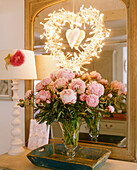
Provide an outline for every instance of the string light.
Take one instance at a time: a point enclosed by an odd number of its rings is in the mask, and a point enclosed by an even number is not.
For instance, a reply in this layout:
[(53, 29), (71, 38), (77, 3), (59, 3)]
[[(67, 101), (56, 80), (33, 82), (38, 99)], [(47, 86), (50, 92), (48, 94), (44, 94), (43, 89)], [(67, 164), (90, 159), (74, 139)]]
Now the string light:
[[(67, 11), (63, 8), (58, 10), (58, 12), (54, 11), (53, 13), (50, 13), (48, 18), (45, 18), (46, 23), (41, 23), (44, 27), (44, 32), (41, 36), (41, 39), (42, 38), (46, 37), (45, 48), (46, 51), (50, 51), (52, 56), (57, 62), (58, 67), (69, 68), (77, 72), (81, 72), (86, 69), (82, 65), (89, 64), (91, 59), (96, 56), (98, 58), (99, 58), (98, 53), (100, 53), (104, 44), (103, 45), (103, 40), (107, 37), (109, 37), (110, 31), (110, 29), (106, 29), (103, 23), (103, 14), (100, 14), (100, 12), (94, 8), (90, 7), (85, 9), (83, 4), (79, 11), (76, 15), (74, 12)], [(69, 26), (71, 30), (78, 28), (83, 31), (89, 25), (91, 29), (89, 33), (88, 38), (85, 38), (85, 42), (84, 43), (79, 45), (74, 51), (77, 50), (77, 53), (72, 51), (73, 52), (64, 52), (63, 49), (67, 49), (66, 48), (62, 42), (61, 32), (67, 23)]]

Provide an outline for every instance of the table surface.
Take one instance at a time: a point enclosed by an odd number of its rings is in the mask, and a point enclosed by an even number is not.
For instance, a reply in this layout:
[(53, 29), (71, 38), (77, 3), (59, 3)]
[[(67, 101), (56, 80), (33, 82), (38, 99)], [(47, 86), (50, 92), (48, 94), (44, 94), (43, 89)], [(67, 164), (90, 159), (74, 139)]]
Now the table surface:
[[(34, 165), (30, 162), (26, 156), (26, 155), (31, 151), (26, 148), (25, 149), (25, 150), (23, 154), (19, 155), (13, 156), (6, 154), (0, 155), (0, 167), (8, 168), (12, 170), (48, 170), (50, 169), (38, 167)], [(137, 163), (131, 162), (121, 161), (109, 159), (107, 159), (107, 160), (102, 166), (97, 169), (98, 170), (137, 170)]]

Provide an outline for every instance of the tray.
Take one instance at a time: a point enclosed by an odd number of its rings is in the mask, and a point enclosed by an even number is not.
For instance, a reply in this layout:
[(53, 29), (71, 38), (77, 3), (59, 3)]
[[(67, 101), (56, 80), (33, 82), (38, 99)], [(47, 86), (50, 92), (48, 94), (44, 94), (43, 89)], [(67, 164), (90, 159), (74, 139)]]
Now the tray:
[(84, 143), (89, 143), (98, 144), (111, 146), (120, 147), (126, 147), (126, 137), (124, 136), (108, 135), (106, 135), (100, 134), (98, 138), (97, 137), (97, 142), (95, 141), (91, 141), (91, 138), (88, 133), (80, 133), (79, 136), (79, 142)]
[(94, 170), (99, 166), (100, 166), (106, 161), (109, 156), (111, 152), (111, 151), (104, 149), (92, 148), (82, 147), (78, 146), (76, 149), (76, 155), (74, 159), (72, 160), (68, 160), (66, 155), (66, 151), (67, 151), (64, 145), (65, 144), (48, 144), (34, 150), (30, 152), (27, 156), (30, 161), (37, 166), (53, 169), (60, 170), (64, 170), (62, 169), (69, 170)]

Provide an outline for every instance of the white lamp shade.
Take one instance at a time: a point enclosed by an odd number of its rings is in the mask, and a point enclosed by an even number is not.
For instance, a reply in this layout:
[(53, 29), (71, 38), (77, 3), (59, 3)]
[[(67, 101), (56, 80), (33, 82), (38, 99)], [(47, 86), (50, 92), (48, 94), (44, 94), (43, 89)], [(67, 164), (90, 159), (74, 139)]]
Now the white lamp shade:
[(54, 60), (53, 59), (50, 55), (36, 55), (35, 57), (36, 65), (37, 75), (37, 79), (40, 79), (38, 80), (43, 79), (49, 77), (50, 77), (50, 73), (51, 73), (56, 70), (58, 69), (56, 65), (57, 62)]
[(35, 61), (34, 53), (33, 51), (25, 50), (18, 50), (20, 51), (24, 54), (25, 58), (24, 63), (22, 65), (18, 66), (8, 65), (6, 70), (5, 64), (6, 66), (6, 63), (4, 59), (6, 57), (10, 54), (14, 55), (17, 51), (17, 49), (11, 49), (7, 50), (0, 50), (0, 80), (18, 80), (18, 79), (20, 80), (35, 79), (37, 78), (36, 74), (36, 70)]

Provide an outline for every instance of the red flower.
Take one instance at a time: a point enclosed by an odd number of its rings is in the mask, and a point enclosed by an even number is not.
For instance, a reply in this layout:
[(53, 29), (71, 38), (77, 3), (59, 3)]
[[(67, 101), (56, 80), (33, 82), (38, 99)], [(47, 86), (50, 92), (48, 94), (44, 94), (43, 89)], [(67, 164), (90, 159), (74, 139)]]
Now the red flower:
[(23, 53), (19, 50), (17, 50), (17, 51), (10, 59), (10, 64), (14, 66), (19, 66), (23, 64), (25, 60), (25, 57)]

